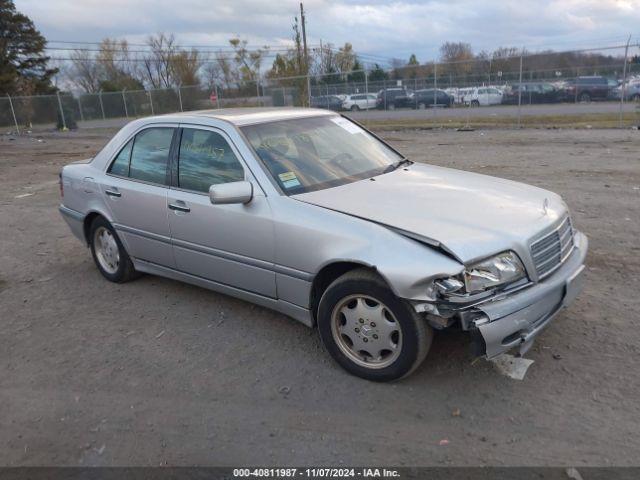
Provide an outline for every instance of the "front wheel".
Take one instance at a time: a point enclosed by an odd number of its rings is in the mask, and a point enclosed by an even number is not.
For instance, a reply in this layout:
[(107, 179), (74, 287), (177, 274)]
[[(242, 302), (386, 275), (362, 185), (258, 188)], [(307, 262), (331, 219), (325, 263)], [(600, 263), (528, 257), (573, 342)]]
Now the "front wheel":
[(364, 379), (376, 381), (389, 381), (398, 379), (408, 375), (422, 363), (431, 345), (433, 334), (431, 327), (421, 318), (407, 302), (395, 296), (380, 276), (368, 269), (359, 269), (347, 273), (333, 282), (322, 295), (318, 310), (318, 328), (322, 341), (331, 355), (345, 370)]

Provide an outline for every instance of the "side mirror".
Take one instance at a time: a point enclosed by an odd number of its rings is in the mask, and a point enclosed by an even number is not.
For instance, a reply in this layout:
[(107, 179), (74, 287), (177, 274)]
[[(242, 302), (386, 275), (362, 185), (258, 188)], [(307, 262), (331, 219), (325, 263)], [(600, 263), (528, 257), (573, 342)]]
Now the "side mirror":
[(253, 197), (253, 186), (251, 182), (247, 181), (239, 181), (235, 182), (212, 185), (209, 190), (209, 196), (212, 204), (245, 204), (250, 202)]

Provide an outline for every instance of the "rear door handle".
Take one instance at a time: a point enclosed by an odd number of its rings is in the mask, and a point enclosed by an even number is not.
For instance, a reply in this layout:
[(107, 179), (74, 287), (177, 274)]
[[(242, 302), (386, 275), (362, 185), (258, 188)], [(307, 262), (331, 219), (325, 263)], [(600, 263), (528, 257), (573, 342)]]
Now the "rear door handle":
[(190, 208), (184, 205), (173, 204), (169, 203), (171, 204), (168, 204), (168, 208), (175, 211), (185, 212), (186, 213), (190, 212)]
[(110, 196), (115, 197), (120, 197), (122, 196), (120, 192), (113, 190), (107, 190), (109, 189), (105, 190), (105, 193)]

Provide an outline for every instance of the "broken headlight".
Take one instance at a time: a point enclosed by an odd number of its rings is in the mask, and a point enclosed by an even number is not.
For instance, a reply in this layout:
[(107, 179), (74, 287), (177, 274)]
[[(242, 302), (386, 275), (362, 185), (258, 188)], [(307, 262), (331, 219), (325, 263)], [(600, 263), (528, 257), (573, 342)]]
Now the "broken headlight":
[(463, 274), (464, 277), (465, 289), (467, 293), (476, 293), (520, 280), (526, 275), (524, 267), (516, 254), (512, 251), (507, 251), (468, 267)]
[(476, 294), (501, 286), (515, 282), (525, 277), (526, 273), (521, 261), (513, 251), (507, 251), (474, 264), (468, 266), (462, 274), (458, 276), (439, 280), (435, 282), (436, 288), (444, 295), (453, 293), (462, 294)]

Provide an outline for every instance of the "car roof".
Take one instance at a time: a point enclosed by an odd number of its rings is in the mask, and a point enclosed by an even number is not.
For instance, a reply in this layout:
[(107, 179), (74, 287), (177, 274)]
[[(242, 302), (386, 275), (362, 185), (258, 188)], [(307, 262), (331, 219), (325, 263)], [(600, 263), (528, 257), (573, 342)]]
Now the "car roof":
[(235, 108), (204, 110), (178, 113), (160, 116), (149, 117), (145, 120), (158, 119), (166, 119), (170, 118), (174, 121), (204, 119), (219, 119), (233, 124), (239, 126), (300, 118), (335, 115), (335, 113), (326, 110), (309, 108), (291, 107), (263, 107), (261, 108)]

